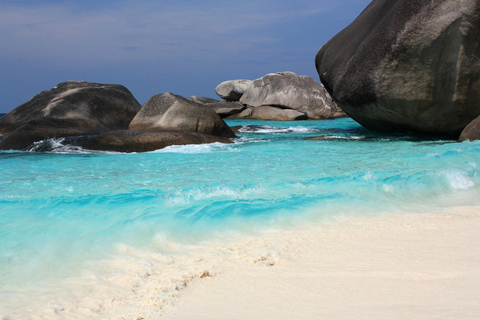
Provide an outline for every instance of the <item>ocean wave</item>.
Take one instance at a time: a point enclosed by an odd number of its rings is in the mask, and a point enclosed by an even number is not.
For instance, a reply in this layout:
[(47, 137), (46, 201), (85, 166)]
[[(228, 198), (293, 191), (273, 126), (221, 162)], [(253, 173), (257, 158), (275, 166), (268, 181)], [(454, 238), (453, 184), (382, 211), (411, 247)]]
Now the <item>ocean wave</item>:
[(191, 154), (195, 154), (208, 153), (228, 150), (232, 149), (229, 144), (214, 142), (215, 143), (203, 144), (176, 145), (170, 146), (157, 150), (150, 152), (153, 153), (174, 153)]
[[(28, 152), (44, 152), (60, 154), (136, 154), (136, 152), (131, 152), (127, 153), (114, 151), (94, 150), (84, 149), (83, 147), (71, 144), (69, 138), (50, 138), (36, 142), (35, 142)], [(216, 143), (201, 144), (173, 145), (160, 149), (144, 153), (169, 153), (192, 154), (196, 154), (216, 152), (224, 150), (232, 150), (229, 144), (214, 142)]]
[(366, 136), (362, 136), (352, 135), (348, 136), (330, 135), (321, 135), (323, 136), (319, 136), (309, 137), (305, 139), (312, 140), (365, 140), (366, 138)]
[(467, 171), (453, 170), (449, 170), (441, 172), (441, 176), (445, 176), (450, 186), (455, 190), (468, 190), (474, 187), (478, 184), (478, 179), (476, 173), (470, 175)]
[(241, 199), (247, 199), (258, 193), (264, 192), (264, 188), (260, 185), (253, 185), (249, 186), (243, 185), (232, 186), (210, 185), (211, 186), (206, 186), (183, 189), (173, 191), (166, 194), (166, 198), (165, 205), (174, 206), (180, 204), (187, 204), (193, 201), (203, 201), (211, 199), (228, 199), (231, 201)]
[(283, 133), (307, 133), (314, 132), (317, 130), (314, 128), (300, 126), (284, 127), (280, 127), (265, 125), (243, 125), (237, 132), (244, 133), (266, 133), (270, 134)]
[(80, 146), (70, 144), (68, 138), (51, 138), (43, 140), (34, 143), (32, 147), (27, 152), (45, 152), (61, 154), (119, 154), (119, 152), (109, 151), (103, 151), (91, 150), (85, 149)]

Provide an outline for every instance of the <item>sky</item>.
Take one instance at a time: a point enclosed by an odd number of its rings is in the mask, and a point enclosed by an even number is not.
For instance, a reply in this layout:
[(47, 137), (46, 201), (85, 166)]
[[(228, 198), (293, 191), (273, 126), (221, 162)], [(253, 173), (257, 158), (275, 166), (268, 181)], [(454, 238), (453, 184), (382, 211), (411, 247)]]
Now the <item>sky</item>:
[(216, 98), (215, 87), (223, 81), (237, 79), (255, 79), (272, 72), (291, 71), (318, 79), (314, 62), (315, 56), (321, 46), (355, 19), (371, 0), (246, 0), (242, 1), (198, 0), (155, 1), (145, 0), (86, 0), (80, 1), (58, 0), (0, 0), (0, 113), (7, 113), (40, 92), (68, 80), (81, 80), (100, 83), (114, 83), (126, 86), (141, 104), (157, 93), (171, 92), (187, 97), (194, 95)]

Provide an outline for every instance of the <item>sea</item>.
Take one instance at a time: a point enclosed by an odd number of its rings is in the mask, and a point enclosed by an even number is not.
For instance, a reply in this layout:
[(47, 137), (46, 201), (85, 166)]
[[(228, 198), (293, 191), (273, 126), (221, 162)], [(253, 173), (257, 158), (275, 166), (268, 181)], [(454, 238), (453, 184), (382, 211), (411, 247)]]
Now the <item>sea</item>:
[[(0, 151), (0, 319), (124, 319), (135, 319), (134, 306), (158, 315), (173, 307), (181, 289), (195, 279), (213, 276), (219, 271), (220, 261), (240, 262), (256, 256), (233, 241), (275, 230), (294, 230), (327, 223), (342, 217), (359, 217), (427, 212), (432, 213), (451, 208), (480, 205), (480, 142), (458, 142), (441, 138), (406, 134), (389, 135), (370, 132), (348, 117), (329, 120), (288, 121), (226, 120), (230, 126), (241, 126), (234, 143), (174, 146), (147, 153), (95, 152), (64, 144), (62, 138), (43, 141), (29, 151)], [(274, 248), (262, 248), (265, 252), (257, 262), (267, 261), (276, 254)], [(47, 143), (51, 151), (37, 152)]]

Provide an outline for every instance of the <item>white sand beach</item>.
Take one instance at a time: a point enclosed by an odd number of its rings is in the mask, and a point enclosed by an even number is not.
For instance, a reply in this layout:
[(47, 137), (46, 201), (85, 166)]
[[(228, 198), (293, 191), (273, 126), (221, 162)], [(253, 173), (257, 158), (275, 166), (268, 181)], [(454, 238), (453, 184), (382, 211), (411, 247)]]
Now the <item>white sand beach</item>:
[(345, 218), (326, 225), (298, 231), (273, 232), (252, 242), (271, 249), (272, 254), (260, 259), (255, 263), (234, 263), (214, 277), (207, 277), (190, 283), (183, 289), (177, 302), (162, 318), (175, 320), (200, 319), (413, 319), (480, 319), (480, 208), (466, 207), (433, 214), (413, 214), (351, 218)]

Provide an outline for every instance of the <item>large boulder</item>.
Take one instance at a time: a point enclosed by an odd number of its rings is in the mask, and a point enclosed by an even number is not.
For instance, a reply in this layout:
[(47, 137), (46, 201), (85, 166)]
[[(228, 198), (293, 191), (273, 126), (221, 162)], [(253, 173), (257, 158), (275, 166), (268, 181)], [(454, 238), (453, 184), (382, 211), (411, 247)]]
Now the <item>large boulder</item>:
[(337, 112), (338, 108), (322, 85), (310, 77), (296, 74), (292, 72), (282, 72), (278, 73), (272, 73), (255, 80), (246, 90), (240, 99), (241, 103), (252, 107), (269, 106), (273, 106), (283, 108), (294, 109), (307, 114), (308, 118), (313, 119), (323, 119), (328, 118)]
[(415, 131), (425, 133), (458, 136), (465, 126), (480, 114), (480, 2), (476, 0), (374, 0), (361, 14), (358, 18), (321, 48), (316, 57), (316, 67), (322, 82), (335, 100), (345, 112), (361, 124), (370, 129), (386, 132), (403, 131)]
[(0, 119), (0, 134), (5, 135), (0, 145), (0, 149), (27, 149), (35, 142), (48, 138), (95, 134), (113, 130), (126, 129), (141, 106), (127, 88), (120, 85), (91, 83), (82, 81), (69, 81), (60, 84), (49, 90), (41, 92)]
[(129, 125), (130, 130), (154, 129), (168, 131), (185, 131), (198, 132), (211, 135), (229, 138), (235, 137), (235, 134), (221, 118), (212, 110), (199, 104), (180, 96), (169, 93), (164, 93), (152, 97), (145, 103)]
[(156, 150), (164, 148), (168, 146), (176, 145), (201, 144), (218, 142), (223, 143), (232, 143), (229, 139), (195, 132), (165, 131), (151, 129), (149, 130), (122, 130), (106, 132), (97, 136), (85, 137), (67, 140), (66, 143), (83, 147), (84, 149), (95, 150), (125, 152), (144, 152)]
[(237, 101), (241, 98), (245, 91), (252, 82), (252, 80), (230, 80), (221, 83), (217, 86), (215, 90), (217, 94), (223, 99), (230, 101)]
[(461, 133), (459, 139), (457, 139), (461, 142), (469, 140), (469, 141), (480, 140), (480, 116), (470, 122), (464, 129)]

